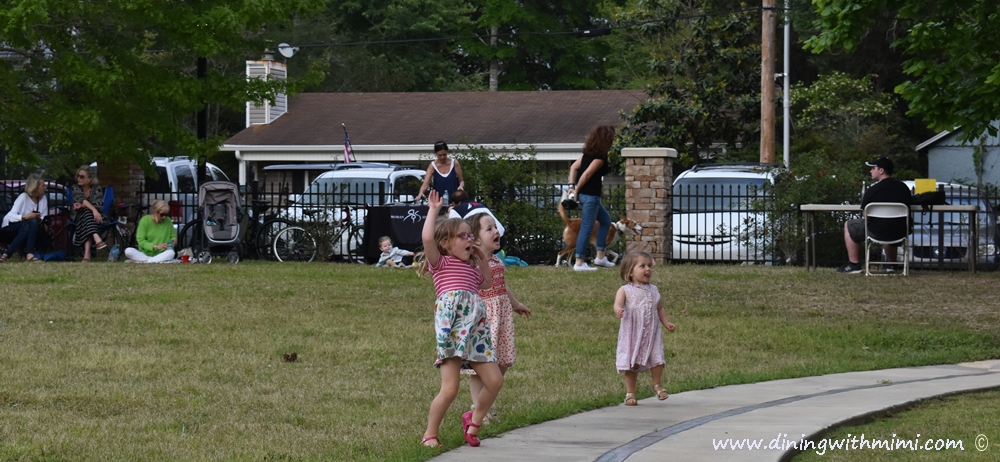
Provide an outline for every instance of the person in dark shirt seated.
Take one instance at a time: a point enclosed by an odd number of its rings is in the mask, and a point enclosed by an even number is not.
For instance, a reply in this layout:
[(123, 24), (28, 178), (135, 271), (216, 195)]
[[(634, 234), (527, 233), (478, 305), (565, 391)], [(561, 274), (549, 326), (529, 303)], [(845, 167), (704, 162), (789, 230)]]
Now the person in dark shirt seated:
[[(906, 184), (892, 177), (894, 170), (894, 164), (889, 158), (881, 157), (871, 162), (865, 162), (871, 168), (870, 172), (871, 178), (877, 182), (865, 190), (860, 207), (862, 211), (869, 203), (878, 202), (900, 203), (910, 206), (912, 202), (912, 194)], [(865, 219), (863, 218), (849, 220), (845, 223), (844, 230), (845, 244), (848, 252), (849, 262), (836, 270), (840, 273), (858, 274), (862, 272), (861, 253), (866, 237), (865, 232)], [(872, 219), (869, 223), (869, 233), (875, 238), (884, 240), (905, 236), (908, 232), (905, 218), (881, 219)], [(897, 249), (895, 245), (884, 245), (887, 261), (895, 261), (897, 256)]]

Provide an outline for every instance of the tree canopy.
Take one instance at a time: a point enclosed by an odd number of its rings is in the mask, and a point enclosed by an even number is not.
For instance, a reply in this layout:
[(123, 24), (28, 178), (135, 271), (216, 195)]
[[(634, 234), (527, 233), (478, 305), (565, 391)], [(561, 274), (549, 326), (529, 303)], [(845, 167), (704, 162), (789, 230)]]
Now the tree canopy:
[[(242, 109), (247, 101), (272, 98), (278, 89), (285, 89), (286, 82), (247, 81), (243, 72), (224, 74), (211, 64), (258, 58), (267, 45), (260, 37), (261, 27), (297, 11), (310, 11), (322, 6), (323, 0), (205, 0), (197, 2), (163, 2), (152, 0), (128, 0), (101, 2), (70, 0), (6, 0), (0, 8), (0, 102), (0, 151), (5, 151), (8, 161), (41, 164), (44, 158), (115, 161), (146, 160), (157, 153), (178, 152), (193, 156), (206, 156), (217, 151), (219, 139), (200, 141), (189, 125), (195, 114), (208, 103)], [(208, 73), (202, 80), (195, 74), (198, 57), (209, 59)]]
[[(723, 143), (731, 150), (757, 146), (760, 108), (760, 19), (757, 11), (714, 10), (721, 2), (714, 5), (704, 2), (692, 7), (678, 0), (638, 2), (634, 9), (623, 10), (618, 20), (628, 23), (642, 23), (640, 46), (649, 50), (649, 64), (654, 74), (647, 88), (650, 97), (627, 115), (623, 138), (626, 144), (634, 146), (651, 145), (676, 147), (680, 156), (679, 163), (683, 166), (699, 162), (702, 152), (708, 151), (717, 143)], [(649, 20), (690, 17), (689, 21), (653, 22)]]
[(813, 0), (818, 17), (814, 24), (819, 32), (805, 43), (815, 53), (843, 49), (852, 52), (860, 39), (879, 18), (894, 17), (903, 30), (895, 41), (894, 46), (901, 49), (906, 57), (902, 67), (908, 79), (894, 89), (909, 102), (909, 115), (921, 117), (933, 130), (950, 130), (962, 125), (966, 141), (986, 131), (996, 136), (997, 128), (989, 123), (1000, 115), (1000, 17), (995, 0), (953, 0), (948, 2), (920, 0)]

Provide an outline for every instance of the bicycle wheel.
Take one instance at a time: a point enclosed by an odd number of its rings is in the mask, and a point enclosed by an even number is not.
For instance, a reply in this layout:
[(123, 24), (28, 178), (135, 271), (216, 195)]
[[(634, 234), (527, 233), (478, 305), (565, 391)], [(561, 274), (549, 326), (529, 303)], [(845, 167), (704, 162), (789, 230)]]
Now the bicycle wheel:
[(287, 227), (295, 225), (291, 221), (280, 218), (272, 218), (264, 222), (256, 232), (253, 238), (252, 244), (253, 248), (248, 250), (255, 254), (259, 260), (275, 260), (273, 249), (273, 242), (279, 231)]
[(349, 252), (347, 257), (349, 262), (364, 264), (365, 262), (365, 249), (363, 246), (364, 232), (364, 228), (357, 228), (350, 234), (348, 244)]
[(276, 234), (273, 244), (273, 255), (279, 261), (289, 261), (310, 262), (315, 259), (317, 252), (316, 241), (309, 232), (302, 228), (297, 226), (291, 226), (283, 229)]
[(178, 236), (178, 243), (177, 248), (181, 249), (190, 248), (195, 255), (198, 255), (199, 251), (204, 249), (205, 235), (201, 219), (196, 219), (187, 223), (182, 229)]

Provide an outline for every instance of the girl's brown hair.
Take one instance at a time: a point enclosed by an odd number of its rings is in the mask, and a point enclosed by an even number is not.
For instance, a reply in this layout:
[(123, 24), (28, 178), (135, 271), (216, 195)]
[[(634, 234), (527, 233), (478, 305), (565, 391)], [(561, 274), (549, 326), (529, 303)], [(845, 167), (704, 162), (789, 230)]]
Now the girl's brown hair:
[(648, 253), (644, 251), (629, 251), (624, 256), (620, 268), (620, 275), (623, 280), (627, 282), (631, 282), (631, 273), (635, 266), (637, 266), (642, 258), (648, 259), (653, 262), (652, 256)]
[[(442, 256), (448, 255), (444, 248), (451, 240), (457, 238), (463, 224), (467, 224), (466, 221), (460, 218), (449, 218), (438, 221), (435, 226), (434, 239), (437, 246), (439, 254)], [(420, 276), (422, 276), (429, 271), (428, 264), (423, 252), (415, 256), (415, 260), (419, 260), (417, 271)], [(469, 263), (477, 268), (479, 264), (479, 258), (474, 254), (470, 256)]]
[(615, 126), (607, 125), (596, 127), (588, 134), (582, 151), (584, 155), (601, 159), (606, 159), (611, 148), (615, 137)]

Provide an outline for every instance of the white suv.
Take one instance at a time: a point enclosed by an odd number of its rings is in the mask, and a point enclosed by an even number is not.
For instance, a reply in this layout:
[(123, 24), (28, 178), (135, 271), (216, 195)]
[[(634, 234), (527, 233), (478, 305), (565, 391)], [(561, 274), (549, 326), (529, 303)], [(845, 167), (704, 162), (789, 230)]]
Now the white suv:
[(400, 166), (331, 170), (319, 175), (302, 194), (280, 213), (280, 217), (297, 222), (322, 220), (339, 225), (339, 239), (334, 237), (335, 244), (331, 251), (334, 256), (350, 255), (361, 248), (367, 206), (379, 206), (397, 202), (411, 202), (418, 193), (426, 171)]
[[(179, 232), (185, 224), (196, 217), (197, 197), (199, 186), (197, 178), (197, 161), (184, 157), (155, 157), (150, 160), (158, 177), (145, 176), (142, 188), (140, 201), (141, 205), (149, 205), (156, 200), (165, 200), (170, 208), (172, 221)], [(230, 181), (227, 175), (216, 166), (210, 163), (206, 163), (207, 181)], [(94, 162), (90, 165), (97, 174), (98, 162)]]
[(755, 201), (765, 198), (765, 182), (773, 184), (777, 165), (773, 164), (700, 164), (678, 175), (673, 184), (672, 214), (673, 224), (672, 260), (677, 261), (771, 263), (773, 259), (772, 238), (767, 229), (767, 216), (761, 211), (755, 209)]

